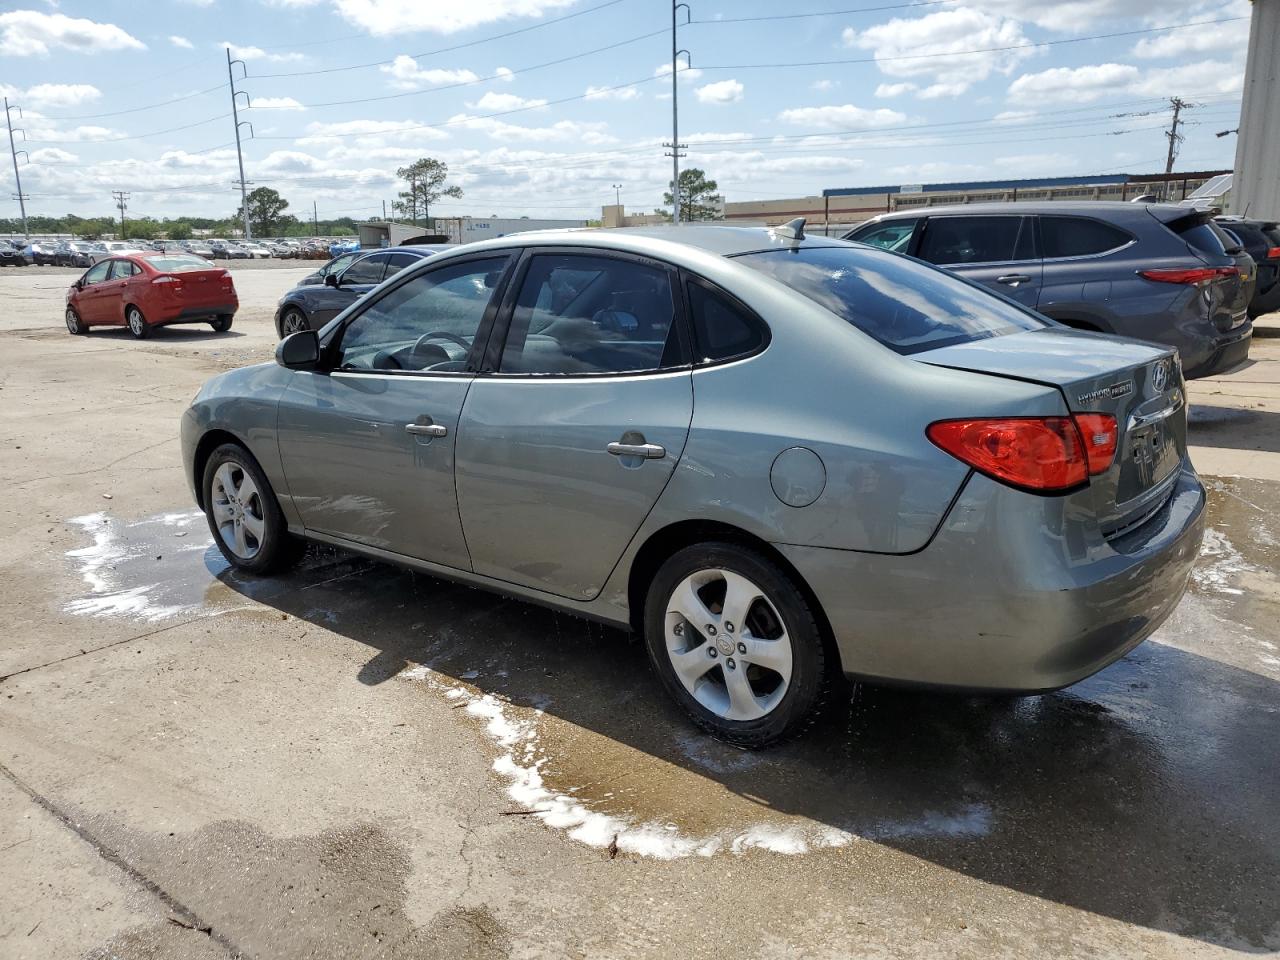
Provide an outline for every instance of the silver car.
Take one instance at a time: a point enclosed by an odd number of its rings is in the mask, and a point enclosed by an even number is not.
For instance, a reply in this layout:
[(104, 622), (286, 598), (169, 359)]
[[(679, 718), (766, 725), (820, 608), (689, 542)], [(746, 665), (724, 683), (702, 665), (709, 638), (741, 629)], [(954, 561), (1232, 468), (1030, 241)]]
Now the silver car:
[(1187, 457), (1184, 382), (1172, 349), (1062, 328), (953, 274), (869, 246), (805, 235), (798, 221), (773, 231), (705, 226), (632, 230), (532, 232), (464, 246), (401, 271), (323, 327), (284, 338), (273, 363), (225, 373), (207, 382), (183, 418), (182, 439), (188, 478), (222, 552), (238, 569), (263, 574), (286, 569), (310, 539), (607, 622), (642, 634), (661, 682), (702, 728), (741, 745), (760, 746), (803, 730), (832, 680), (841, 677), (972, 691), (1038, 692), (1069, 685), (1109, 665), (1156, 629), (1180, 599), (1201, 540), (1205, 493)]

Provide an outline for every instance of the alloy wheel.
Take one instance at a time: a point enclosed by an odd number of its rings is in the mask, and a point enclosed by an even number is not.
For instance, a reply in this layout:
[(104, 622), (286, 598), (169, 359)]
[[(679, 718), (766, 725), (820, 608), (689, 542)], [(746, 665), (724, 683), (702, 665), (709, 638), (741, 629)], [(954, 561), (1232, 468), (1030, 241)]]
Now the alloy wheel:
[(211, 487), (211, 505), (217, 532), (224, 545), (241, 560), (252, 560), (261, 549), (266, 532), (266, 521), (261, 494), (249, 473), (238, 463), (226, 461), (215, 472)]
[(141, 337), (145, 332), (145, 321), (140, 311), (136, 308), (130, 308), (127, 319), (130, 331), (136, 336)]
[(777, 608), (760, 587), (740, 574), (724, 569), (705, 569), (692, 574), (679, 583), (668, 599), (664, 625), (667, 653), (675, 673), (686, 690), (702, 706), (720, 718), (732, 721), (750, 721), (766, 716), (781, 702), (790, 684), (793, 665), (792, 642)]
[(68, 331), (72, 334), (76, 334), (80, 333), (80, 321), (73, 308), (68, 307), (65, 316), (65, 320)]
[(287, 312), (283, 320), (284, 334), (287, 335), (309, 329), (309, 325), (305, 316), (296, 310)]

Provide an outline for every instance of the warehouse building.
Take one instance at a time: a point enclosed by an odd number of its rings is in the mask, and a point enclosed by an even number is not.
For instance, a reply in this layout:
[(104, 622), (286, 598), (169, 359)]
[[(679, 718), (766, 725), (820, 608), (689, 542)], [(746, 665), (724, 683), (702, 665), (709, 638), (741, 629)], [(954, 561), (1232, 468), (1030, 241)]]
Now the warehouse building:
[(357, 225), (359, 239), (362, 249), (402, 245), (406, 243), (426, 244), (435, 243), (464, 243), (504, 236), (525, 231), (582, 227), (587, 225), (587, 220), (512, 218), (432, 217), (430, 227), (389, 221), (368, 221)]

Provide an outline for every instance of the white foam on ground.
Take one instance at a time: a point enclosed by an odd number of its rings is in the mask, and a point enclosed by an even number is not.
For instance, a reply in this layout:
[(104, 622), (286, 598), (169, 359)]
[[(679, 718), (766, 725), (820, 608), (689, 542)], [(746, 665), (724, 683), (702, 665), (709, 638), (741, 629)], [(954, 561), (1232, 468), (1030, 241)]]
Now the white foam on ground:
[(1238, 575), (1257, 569), (1247, 562), (1222, 531), (1212, 528), (1206, 528), (1200, 554), (1200, 562), (1193, 571), (1192, 578), (1196, 585), (1203, 589), (1230, 596), (1242, 595), (1245, 591), (1232, 585)]
[[(527, 719), (520, 719), (515, 709), (491, 694), (481, 694), (426, 666), (415, 666), (399, 674), (405, 680), (423, 682), (455, 704), (465, 703), (464, 712), (483, 723), (485, 732), (500, 751), (491, 768), (506, 782), (505, 793), (518, 810), (534, 811), (530, 816), (588, 846), (606, 848), (615, 843), (619, 851), (662, 860), (727, 853), (739, 856), (755, 850), (790, 856), (845, 846), (860, 838), (854, 833), (818, 823), (760, 822), (703, 836), (690, 836), (671, 823), (637, 820), (628, 816), (595, 811), (568, 792), (551, 790), (540, 772), (548, 761), (538, 738), (538, 726), (544, 715), (542, 710), (533, 710)], [(877, 823), (871, 831), (861, 831), (865, 837), (984, 836), (991, 831), (991, 811), (983, 805), (970, 805), (954, 816), (930, 812), (915, 820)]]

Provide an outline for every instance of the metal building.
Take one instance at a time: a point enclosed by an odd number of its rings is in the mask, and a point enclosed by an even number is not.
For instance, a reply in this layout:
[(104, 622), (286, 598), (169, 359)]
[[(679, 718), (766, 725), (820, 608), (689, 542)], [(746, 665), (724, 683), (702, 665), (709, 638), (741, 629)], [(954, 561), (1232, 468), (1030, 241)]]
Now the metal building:
[(1232, 189), (1231, 211), (1240, 215), (1269, 219), (1280, 219), (1280, 0), (1253, 0), (1251, 27)]

